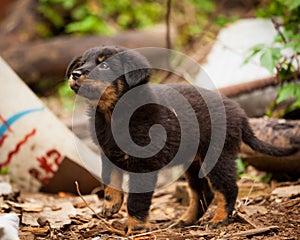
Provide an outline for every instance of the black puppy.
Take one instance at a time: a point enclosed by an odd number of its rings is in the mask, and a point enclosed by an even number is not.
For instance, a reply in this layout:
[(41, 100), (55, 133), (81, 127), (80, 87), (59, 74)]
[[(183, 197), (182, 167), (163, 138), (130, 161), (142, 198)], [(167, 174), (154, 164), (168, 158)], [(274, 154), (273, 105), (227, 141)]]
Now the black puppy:
[[(92, 131), (96, 143), (100, 144), (102, 151), (102, 158), (107, 157), (114, 165), (103, 163), (103, 171), (102, 176), (105, 183), (109, 183), (105, 188), (104, 210), (103, 214), (107, 217), (118, 212), (123, 201), (123, 194), (120, 190), (122, 183), (122, 169), (129, 171), (129, 191), (127, 204), (128, 216), (128, 234), (147, 231), (150, 227), (148, 220), (148, 213), (157, 177), (156, 171), (170, 163), (181, 150), (181, 140), (185, 139), (184, 152), (173, 165), (182, 164), (186, 167), (186, 176), (189, 182), (190, 190), (190, 204), (187, 211), (178, 222), (178, 226), (192, 225), (205, 213), (214, 196), (217, 200), (217, 211), (211, 222), (216, 225), (226, 223), (234, 208), (238, 191), (236, 180), (235, 161), (242, 140), (255, 150), (269, 155), (280, 156), (290, 155), (296, 152), (295, 148), (289, 149), (276, 147), (261, 141), (255, 137), (249, 125), (248, 120), (243, 110), (234, 102), (213, 92), (185, 84), (158, 85), (148, 84), (151, 73), (150, 67), (146, 59), (137, 52), (120, 47), (104, 46), (90, 49), (74, 59), (69, 65), (66, 73), (71, 88), (77, 93), (88, 99), (91, 103), (90, 112)], [(133, 142), (128, 141), (128, 145), (133, 143), (143, 147), (148, 146), (154, 138), (158, 141), (164, 139), (162, 146), (156, 148), (154, 143), (154, 155), (137, 157), (129, 153), (117, 144), (112, 133), (112, 125), (122, 127), (127, 110), (138, 101), (145, 100), (149, 102), (140, 107), (130, 116), (129, 129), (130, 136)], [(211, 171), (204, 171), (210, 167), (210, 163), (203, 163), (209, 149), (214, 126), (219, 126), (218, 119), (212, 120), (211, 113), (221, 113), (219, 101), (224, 108), (225, 131), (223, 144), (213, 146), (216, 152), (220, 148), (220, 153), (217, 159), (209, 159), (214, 165)], [(165, 133), (151, 136), (151, 127), (157, 124), (164, 126)], [(192, 110), (187, 109), (183, 101), (173, 96), (174, 90), (183, 96), (191, 106)], [(117, 105), (119, 100), (123, 102), (121, 113), (115, 119), (113, 112)], [(136, 89), (135, 98), (124, 98), (126, 94)], [(199, 139), (193, 139), (195, 131), (200, 133)], [(199, 171), (203, 171), (205, 178), (199, 178)], [(188, 148), (196, 145), (195, 154)], [(172, 106), (174, 109), (163, 106), (159, 102)], [(188, 124), (182, 126), (180, 120)], [(144, 173), (137, 177), (134, 173)], [(192, 117), (195, 113), (196, 124)]]

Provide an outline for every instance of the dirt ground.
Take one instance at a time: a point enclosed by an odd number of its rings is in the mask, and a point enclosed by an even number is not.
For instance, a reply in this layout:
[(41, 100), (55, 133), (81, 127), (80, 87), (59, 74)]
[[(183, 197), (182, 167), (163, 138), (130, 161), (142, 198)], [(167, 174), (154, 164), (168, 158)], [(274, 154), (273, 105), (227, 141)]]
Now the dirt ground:
[[(208, 223), (214, 212), (216, 207), (213, 203), (204, 216), (196, 225), (183, 228), (170, 228), (171, 224), (183, 214), (187, 207), (187, 200), (186, 184), (182, 182), (177, 182), (156, 191), (151, 208), (150, 218), (152, 231), (143, 235), (129, 237), (136, 240), (149, 239), (235, 239), (300, 239), (300, 220), (299, 216), (300, 210), (300, 181), (292, 182), (265, 184), (241, 179), (238, 183), (240, 188), (239, 196), (234, 213), (229, 225), (216, 229), (209, 228)], [(104, 239), (125, 239), (126, 211), (124, 203), (119, 213), (114, 215), (112, 219), (105, 219), (101, 218), (102, 200), (95, 194), (80, 196), (76, 196), (64, 193), (53, 195), (41, 193), (25, 193), (21, 192), (1, 197), (0, 213), (15, 212), (19, 214), (21, 222), (19, 230), (19, 236), (21, 240), (42, 239), (89, 239), (93, 240)]]

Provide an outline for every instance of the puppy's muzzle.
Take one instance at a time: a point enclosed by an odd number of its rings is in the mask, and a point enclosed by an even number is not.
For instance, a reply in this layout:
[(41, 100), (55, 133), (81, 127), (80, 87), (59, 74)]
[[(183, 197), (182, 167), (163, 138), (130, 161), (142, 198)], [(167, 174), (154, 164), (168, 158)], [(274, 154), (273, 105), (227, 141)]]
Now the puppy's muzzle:
[(82, 72), (77, 70), (76, 70), (72, 72), (71, 76), (74, 81), (76, 81), (82, 76)]
[(71, 89), (73, 90), (77, 93), (83, 81), (86, 77), (87, 76), (83, 74), (82, 71), (76, 70), (74, 71), (73, 71), (68, 81)]

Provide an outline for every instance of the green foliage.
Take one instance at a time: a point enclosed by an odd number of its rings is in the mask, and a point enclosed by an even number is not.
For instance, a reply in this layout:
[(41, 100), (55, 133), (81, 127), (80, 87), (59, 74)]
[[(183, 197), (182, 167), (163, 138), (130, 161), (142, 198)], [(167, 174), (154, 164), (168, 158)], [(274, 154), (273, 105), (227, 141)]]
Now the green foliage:
[(159, 1), (155, 1), (145, 0), (141, 1), (133, 0), (117, 0), (113, 1), (107, 0), (90, 0), (86, 1), (74, 0), (39, 0), (39, 4), (38, 11), (47, 19), (49, 23), (46, 27), (39, 24), (37, 28), (41, 35), (46, 36), (50, 36), (58, 32), (65, 33), (75, 33), (79, 34), (98, 33), (106, 35), (110, 35), (119, 30), (125, 29), (142, 28), (154, 25), (156, 23), (162, 20), (164, 16), (164, 5)]
[(235, 160), (236, 168), (236, 169), (238, 176), (241, 176), (245, 171), (247, 166), (246, 163), (241, 159), (243, 158), (239, 158)]
[(59, 96), (64, 97), (72, 96), (73, 94), (73, 92), (69, 86), (68, 82), (66, 80), (64, 83), (59, 86), (58, 91)]
[(251, 58), (260, 53), (260, 64), (267, 69), (272, 73), (274, 70), (277, 64), (280, 60), (282, 57), (281, 53), (280, 52), (280, 48), (278, 47), (267, 46), (263, 44), (258, 44), (251, 48), (250, 51), (249, 55), (246, 58), (244, 62), (246, 63), (250, 61), (252, 59)]
[(9, 167), (7, 166), (0, 168), (0, 175), (8, 175), (9, 173)]
[(270, 183), (273, 177), (273, 174), (271, 173), (266, 173), (266, 174), (260, 177), (259, 180), (260, 182), (269, 183)]
[(289, 98), (293, 97), (296, 100), (289, 106), (288, 111), (291, 111), (300, 108), (300, 84), (294, 83), (289, 83), (285, 85), (279, 90), (277, 99), (276, 100), (276, 104), (277, 104)]
[(255, 182), (263, 182), (268, 183), (270, 182), (272, 178), (272, 174), (270, 173), (260, 173), (259, 175), (255, 174), (253, 174), (253, 172), (247, 170), (247, 168), (248, 164), (240, 157), (235, 160), (236, 170), (237, 174), (239, 178), (246, 178), (251, 179)]
[(233, 22), (239, 19), (239, 17), (234, 15), (229, 17), (226, 16), (222, 14), (220, 14), (216, 17), (215, 22), (215, 24), (220, 27), (225, 27), (228, 23)]
[[(300, 108), (300, 96), (299, 77), (296, 76), (300, 71), (300, 18), (300, 0), (270, 0), (265, 8), (259, 9), (256, 14), (260, 17), (271, 18), (277, 31), (276, 37), (271, 45), (259, 44), (253, 47), (249, 50), (249, 54), (246, 58), (245, 63), (258, 54), (260, 57), (260, 64), (271, 72), (276, 74), (277, 79), (281, 82), (282, 86), (278, 93), (278, 95), (274, 105), (292, 97), (296, 100), (285, 110), (288, 112)], [(286, 83), (292, 79), (296, 82), (293, 83)]]
[(212, 12), (214, 11), (216, 7), (214, 2), (209, 0), (200, 0), (202, 1), (196, 0), (189, 0), (198, 11), (202, 11), (211, 13)]
[[(85, 1), (77, 0), (39, 0), (38, 10), (47, 21), (38, 23), (35, 27), (42, 37), (52, 37), (58, 34), (93, 34), (111, 35), (121, 30), (145, 28), (165, 21), (166, 11), (166, 0), (150, 1), (152, 0), (89, 0)], [(216, 3), (212, 0), (183, 0), (179, 1), (172, 1), (171, 18), (172, 24), (176, 25), (176, 29), (179, 36), (178, 45), (186, 45), (192, 42), (205, 30), (205, 26), (211, 21), (211, 17), (216, 9)], [(220, 14), (215, 16), (212, 23), (214, 30), (216, 30), (228, 23), (237, 19), (237, 16), (227, 16)]]
[(222, 14), (215, 14), (217, 8), (216, 1), (210, 0), (182, 0), (180, 1), (173, 1), (172, 11), (172, 15), (176, 16), (171, 20), (176, 24), (179, 37), (179, 45), (184, 45), (184, 46), (192, 44), (204, 33), (206, 36), (208, 33), (208, 28), (210, 32), (215, 32), (228, 23), (234, 21), (239, 17), (235, 16), (231, 16), (229, 17)]
[(74, 98), (74, 93), (69, 86), (68, 82), (66, 80), (65, 82), (58, 86), (58, 94), (62, 101), (64, 108), (70, 110), (72, 109), (74, 105), (74, 101), (73, 96)]
[(123, 29), (138, 28), (142, 28), (154, 25), (156, 23), (164, 18), (165, 10), (165, 6), (155, 1), (134, 1), (126, 0), (120, 1), (120, 4), (113, 4), (108, 0), (102, 2), (103, 6), (110, 10), (107, 12), (112, 16), (116, 16), (117, 24)]

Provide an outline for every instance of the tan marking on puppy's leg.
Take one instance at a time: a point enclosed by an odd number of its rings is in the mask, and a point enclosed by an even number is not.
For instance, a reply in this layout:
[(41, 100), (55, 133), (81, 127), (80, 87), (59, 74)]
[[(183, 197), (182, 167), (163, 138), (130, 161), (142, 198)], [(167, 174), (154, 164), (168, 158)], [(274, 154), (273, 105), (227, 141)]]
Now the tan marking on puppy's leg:
[(123, 201), (123, 195), (124, 195), (121, 189), (122, 185), (123, 176), (122, 173), (115, 170), (113, 170), (111, 174), (111, 178), (110, 185), (106, 186), (104, 190), (104, 201), (103, 214), (105, 217), (109, 217), (114, 214), (118, 212), (122, 205)]
[(215, 195), (217, 202), (217, 209), (215, 214), (213, 218), (213, 219), (210, 220), (211, 223), (216, 224), (226, 222), (228, 219), (228, 212), (226, 208), (227, 203), (226, 202), (225, 196), (220, 192), (216, 191), (215, 194)]
[(150, 231), (150, 226), (151, 226), (149, 221), (148, 218), (145, 222), (138, 219), (132, 216), (128, 215), (128, 219), (127, 224), (128, 226), (127, 235), (131, 235), (143, 233)]
[(185, 226), (191, 225), (195, 223), (198, 219), (197, 218), (199, 204), (198, 203), (199, 199), (198, 195), (196, 191), (192, 189), (189, 189), (189, 206), (185, 213), (184, 214), (179, 220), (178, 225)]

